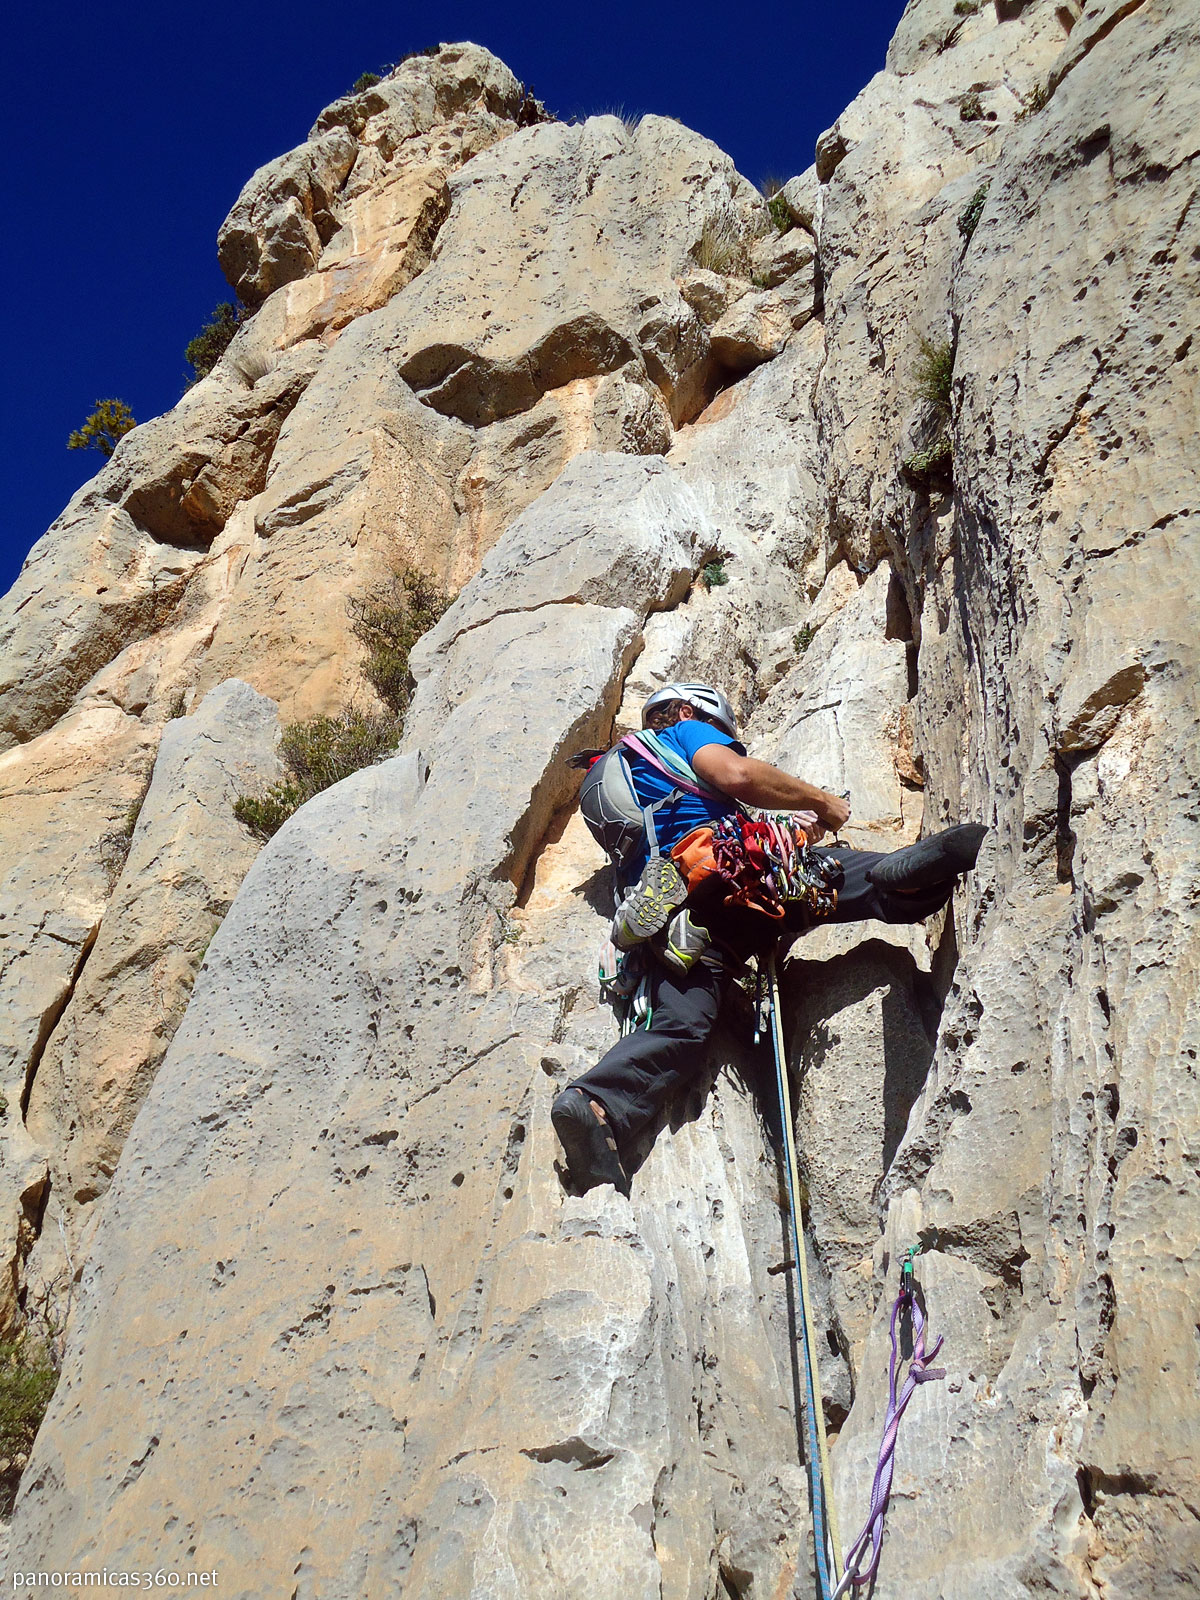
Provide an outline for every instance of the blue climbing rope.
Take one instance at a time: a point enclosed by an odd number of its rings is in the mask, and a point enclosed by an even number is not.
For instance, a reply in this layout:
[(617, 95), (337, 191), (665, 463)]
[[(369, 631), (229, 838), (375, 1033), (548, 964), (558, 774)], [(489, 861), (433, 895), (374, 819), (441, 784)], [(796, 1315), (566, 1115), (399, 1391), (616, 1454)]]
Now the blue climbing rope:
[(831, 1600), (840, 1583), (838, 1540), (827, 1447), (802, 1221), (791, 1102), (784, 1045), (775, 954), (773, 950), (766, 959), (771, 1037), (775, 1062), (793, 1254), (799, 1287), (800, 1354), (805, 1397), (804, 1406), (805, 1454), (809, 1480), (815, 1552), (820, 1600)]

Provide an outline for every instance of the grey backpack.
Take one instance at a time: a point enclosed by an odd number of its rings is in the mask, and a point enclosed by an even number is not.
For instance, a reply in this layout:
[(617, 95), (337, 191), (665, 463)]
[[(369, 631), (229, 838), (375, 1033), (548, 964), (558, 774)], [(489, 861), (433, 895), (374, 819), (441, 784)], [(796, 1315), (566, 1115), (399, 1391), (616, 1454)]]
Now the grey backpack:
[[(651, 857), (660, 854), (654, 814), (684, 794), (722, 798), (717, 791), (699, 781), (688, 763), (648, 730), (626, 736), (590, 766), (580, 791), (580, 810), (589, 829), (613, 862), (620, 882), (626, 880), (631, 857), (636, 857), (648, 843)], [(634, 751), (674, 785), (667, 795), (645, 807), (637, 797), (626, 751)]]

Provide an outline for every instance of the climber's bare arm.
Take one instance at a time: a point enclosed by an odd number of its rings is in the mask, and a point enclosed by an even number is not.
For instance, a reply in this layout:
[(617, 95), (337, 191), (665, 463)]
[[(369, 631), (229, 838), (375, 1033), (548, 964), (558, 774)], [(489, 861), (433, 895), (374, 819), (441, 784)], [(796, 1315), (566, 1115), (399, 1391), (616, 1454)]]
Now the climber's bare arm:
[(850, 806), (845, 800), (791, 775), (763, 761), (740, 755), (724, 744), (710, 744), (701, 747), (692, 759), (693, 768), (699, 777), (731, 798), (764, 809), (807, 809), (813, 811), (824, 826), (835, 832), (845, 824), (850, 815)]

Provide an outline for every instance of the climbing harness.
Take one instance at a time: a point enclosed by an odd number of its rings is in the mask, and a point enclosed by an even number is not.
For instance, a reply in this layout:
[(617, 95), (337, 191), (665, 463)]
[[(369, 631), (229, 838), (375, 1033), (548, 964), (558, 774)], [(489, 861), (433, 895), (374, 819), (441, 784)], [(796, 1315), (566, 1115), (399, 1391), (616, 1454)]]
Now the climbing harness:
[[(667, 923), (666, 961), (681, 971), (706, 958), (708, 930), (693, 921), (682, 900), (713, 878), (722, 903), (762, 913), (768, 926), (783, 918), (788, 903), (801, 902), (818, 918), (835, 910), (841, 881), (841, 864), (815, 855), (810, 846), (811, 813), (753, 813), (743, 807), (687, 834), (665, 858), (659, 847), (654, 813), (685, 794), (715, 793), (698, 783), (686, 762), (649, 731), (624, 737), (610, 752), (589, 752), (575, 760), (589, 769), (581, 793), (581, 809), (589, 827), (621, 872), (643, 842), (649, 845), (648, 882), (625, 895), (629, 916), (614, 919), (614, 939), (601, 952), (601, 996), (615, 1005), (622, 1035), (653, 1022), (646, 940)], [(775, 948), (759, 955), (756, 1043), (762, 1035), (764, 981), (781, 1121), (781, 1141), (793, 1257), (799, 1292), (799, 1345), (803, 1390), (804, 1448), (809, 1481), (819, 1600), (834, 1600), (873, 1581), (878, 1570), (900, 1421), (917, 1385), (946, 1375), (928, 1364), (942, 1347), (942, 1336), (925, 1352), (925, 1314), (915, 1291), (913, 1261), (921, 1246), (909, 1249), (902, 1266), (900, 1291), (892, 1310), (888, 1406), (866, 1523), (847, 1552), (842, 1571), (808, 1271)], [(636, 795), (624, 749), (639, 755), (674, 785), (655, 805), (643, 806)], [(912, 1351), (905, 1383), (897, 1396), (898, 1325), (902, 1322), (912, 1330)], [(673, 869), (683, 892), (671, 905), (675, 890), (662, 876)]]
[[(788, 905), (803, 904), (815, 918), (833, 912), (842, 876), (839, 862), (817, 856), (810, 846), (818, 821), (811, 811), (769, 813), (736, 806), (728, 814), (691, 830), (667, 855), (660, 846), (656, 814), (688, 795), (732, 804), (727, 797), (698, 778), (689, 762), (651, 729), (622, 737), (608, 752), (587, 751), (571, 760), (587, 772), (580, 790), (580, 811), (588, 827), (614, 864), (618, 888), (611, 936), (618, 950), (629, 951), (671, 926), (661, 954), (675, 970), (687, 971), (713, 942), (706, 922), (678, 916), (693, 891), (709, 882), (708, 902), (761, 915), (765, 927), (783, 918)], [(643, 805), (635, 786), (629, 758), (635, 757), (671, 786), (659, 800)], [(631, 868), (645, 850), (646, 860), (636, 883), (628, 884)]]
[(839, 1582), (838, 1541), (817, 1357), (815, 1323), (812, 1313), (802, 1221), (790, 1094), (782, 1027), (775, 949), (765, 957), (770, 1027), (781, 1117), (781, 1129), (793, 1253), (799, 1283), (800, 1347), (804, 1391), (805, 1452), (809, 1478), (815, 1552), (821, 1600), (830, 1600), (834, 1585)]
[[(776, 957), (774, 948), (760, 960), (760, 990), (756, 1012), (756, 1045), (761, 1035), (763, 977), (775, 1065), (793, 1257), (799, 1288), (799, 1341), (804, 1394), (805, 1445), (820, 1600), (838, 1600), (850, 1590), (872, 1582), (878, 1570), (894, 1468), (894, 1455), (900, 1420), (918, 1384), (943, 1378), (946, 1371), (928, 1366), (940, 1349), (944, 1338), (940, 1335), (928, 1353), (925, 1348), (925, 1317), (914, 1283), (914, 1259), (922, 1247), (916, 1244), (907, 1251), (901, 1267), (901, 1286), (892, 1310), (890, 1325), (889, 1399), (866, 1522), (846, 1553), (844, 1572), (839, 1570), (839, 1541), (829, 1461), (802, 1218), (791, 1102), (782, 1025)], [(897, 1396), (898, 1327), (911, 1322), (912, 1343), (907, 1376)]]
[[(901, 1267), (901, 1287), (892, 1309), (890, 1325), (889, 1400), (872, 1489), (869, 1513), (862, 1529), (846, 1554), (845, 1573), (830, 1600), (838, 1600), (851, 1586), (860, 1587), (873, 1581), (879, 1565), (884, 1527), (892, 1483), (895, 1447), (900, 1420), (918, 1384), (945, 1378), (945, 1369), (928, 1367), (940, 1349), (944, 1338), (941, 1334), (927, 1353), (925, 1349), (925, 1317), (914, 1287), (913, 1261), (922, 1247), (918, 1244), (907, 1251)], [(898, 1324), (909, 1317), (912, 1323), (912, 1353), (906, 1379), (897, 1397)], [(870, 1555), (866, 1568), (859, 1567), (870, 1542)]]

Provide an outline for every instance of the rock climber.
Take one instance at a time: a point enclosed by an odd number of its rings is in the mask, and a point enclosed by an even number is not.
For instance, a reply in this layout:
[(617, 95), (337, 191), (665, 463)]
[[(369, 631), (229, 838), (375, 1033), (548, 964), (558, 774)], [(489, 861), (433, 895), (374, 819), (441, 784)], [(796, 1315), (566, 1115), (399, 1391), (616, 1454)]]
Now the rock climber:
[[(627, 1196), (631, 1187), (622, 1156), (700, 1064), (700, 1051), (715, 1025), (726, 983), (748, 955), (764, 945), (763, 918), (739, 906), (703, 904), (703, 892), (687, 897), (705, 947), (686, 971), (662, 958), (662, 941), (651, 940), (647, 972), (650, 1025), (630, 1030), (587, 1072), (556, 1097), (551, 1114), (574, 1186), (581, 1192), (607, 1182)], [(682, 758), (707, 793), (678, 793), (669, 774), (634, 755), (627, 763), (638, 805), (654, 808), (658, 847), (665, 853), (697, 827), (738, 811), (739, 803), (772, 812), (795, 811), (816, 815), (807, 832), (815, 844), (827, 832), (836, 835), (851, 816), (849, 801), (746, 754), (729, 700), (719, 689), (698, 683), (670, 683), (647, 698), (641, 724), (657, 736), (659, 750)], [(788, 906), (782, 921), (770, 924), (769, 938), (793, 938), (823, 920), (842, 922), (876, 919), (890, 923), (918, 923), (947, 904), (959, 876), (973, 867), (987, 829), (977, 824), (957, 825), (891, 854), (859, 850), (838, 842), (812, 850), (813, 857), (840, 880), (834, 908), (818, 919), (803, 902)], [(676, 906), (660, 904), (636, 884), (626, 893), (614, 924), (619, 942), (621, 923), (660, 924)], [(628, 885), (647, 864), (649, 840), (619, 867)]]

